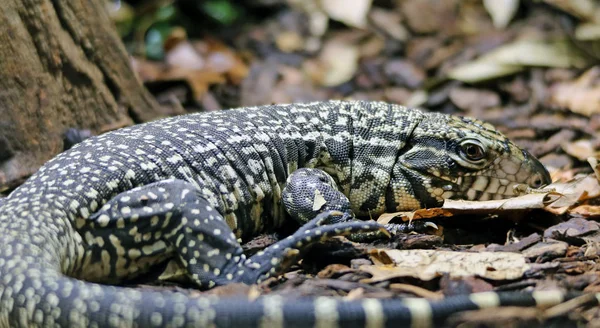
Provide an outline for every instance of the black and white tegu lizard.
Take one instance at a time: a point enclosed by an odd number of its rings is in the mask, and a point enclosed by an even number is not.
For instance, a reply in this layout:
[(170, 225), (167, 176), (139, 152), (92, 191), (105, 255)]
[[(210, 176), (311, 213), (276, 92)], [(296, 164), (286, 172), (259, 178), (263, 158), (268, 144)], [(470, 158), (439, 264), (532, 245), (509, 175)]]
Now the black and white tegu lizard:
[[(87, 139), (47, 163), (0, 204), (0, 326), (123, 327), (238, 327), (396, 327), (400, 324), (429, 325), (455, 311), (488, 306), (560, 302), (563, 296), (552, 292), (517, 297), (498, 294), (478, 294), (432, 303), (422, 300), (362, 300), (347, 302), (328, 297), (286, 301), (277, 296), (265, 296), (253, 301), (225, 298), (191, 297), (175, 292), (162, 292), (112, 286), (146, 273), (166, 261), (176, 259), (199, 289), (234, 282), (255, 283), (282, 272), (301, 255), (308, 245), (332, 236), (381, 231), (383, 226), (363, 218), (389, 211), (409, 210), (440, 205), (446, 198), (480, 200), (515, 196), (515, 186), (524, 184), (536, 188), (550, 183), (549, 174), (535, 158), (521, 149), (488, 124), (472, 119), (425, 112), (387, 103), (332, 101), (242, 108), (218, 112), (180, 116), (125, 128)], [(289, 224), (291, 219), (303, 224), (294, 234), (247, 259), (237, 241)]]

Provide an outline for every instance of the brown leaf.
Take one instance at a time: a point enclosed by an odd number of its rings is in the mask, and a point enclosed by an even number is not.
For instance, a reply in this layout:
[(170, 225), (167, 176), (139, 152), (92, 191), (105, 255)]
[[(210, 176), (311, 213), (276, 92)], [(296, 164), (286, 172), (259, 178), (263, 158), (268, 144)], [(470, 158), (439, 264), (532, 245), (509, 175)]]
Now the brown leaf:
[(450, 100), (459, 108), (465, 110), (469, 110), (485, 109), (491, 107), (500, 106), (500, 98), (497, 93), (489, 90), (470, 88), (457, 87), (451, 89), (449, 96)]
[(600, 224), (594, 221), (590, 221), (580, 218), (573, 218), (566, 222), (561, 223), (548, 228), (544, 232), (544, 238), (563, 239), (564, 237), (569, 238), (580, 238), (600, 231)]
[(600, 66), (594, 66), (588, 70), (575, 81), (558, 83), (554, 84), (550, 90), (550, 95), (549, 104), (555, 106), (568, 109), (576, 113), (589, 116), (595, 113), (600, 113)]
[(598, 155), (600, 155), (600, 152), (597, 152), (591, 140), (587, 139), (581, 139), (571, 142), (563, 142), (561, 145), (562, 149), (568, 154), (580, 160), (580, 161), (584, 161), (588, 158)]
[(535, 258), (539, 257), (550, 258), (555, 258), (565, 256), (566, 252), (569, 245), (565, 242), (559, 241), (550, 241), (548, 242), (541, 242), (534, 245), (522, 251), (522, 255), (528, 258)]
[(367, 283), (378, 282), (400, 277), (412, 277), (427, 281), (447, 273), (451, 277), (477, 276), (495, 280), (515, 279), (519, 278), (530, 268), (522, 255), (516, 253), (498, 252), (485, 252), (475, 253), (429, 250), (398, 250), (377, 249), (370, 251), (370, 257), (375, 264), (370, 266), (361, 266), (360, 269), (370, 273), (372, 277), (361, 282)]
[(556, 192), (562, 195), (559, 199), (552, 203), (547, 205), (544, 209), (549, 212), (556, 214), (564, 214), (570, 208), (579, 202), (600, 196), (600, 185), (594, 175), (587, 175), (587, 176), (579, 178), (569, 182), (563, 183), (555, 183), (547, 187), (555, 189)]
[(319, 58), (319, 66), (323, 71), (322, 79), (316, 80), (323, 86), (335, 86), (351, 80), (354, 76), (358, 67), (359, 54), (359, 50), (357, 46), (333, 39), (325, 44)]

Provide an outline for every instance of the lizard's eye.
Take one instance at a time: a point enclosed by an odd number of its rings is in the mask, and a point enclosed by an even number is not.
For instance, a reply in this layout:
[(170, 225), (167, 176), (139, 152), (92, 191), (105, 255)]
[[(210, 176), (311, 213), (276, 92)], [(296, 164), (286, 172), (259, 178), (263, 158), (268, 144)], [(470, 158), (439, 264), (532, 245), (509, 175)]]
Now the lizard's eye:
[(470, 161), (477, 162), (485, 158), (486, 157), (486, 153), (483, 147), (479, 144), (472, 141), (466, 141), (461, 144), (461, 154), (465, 159)]

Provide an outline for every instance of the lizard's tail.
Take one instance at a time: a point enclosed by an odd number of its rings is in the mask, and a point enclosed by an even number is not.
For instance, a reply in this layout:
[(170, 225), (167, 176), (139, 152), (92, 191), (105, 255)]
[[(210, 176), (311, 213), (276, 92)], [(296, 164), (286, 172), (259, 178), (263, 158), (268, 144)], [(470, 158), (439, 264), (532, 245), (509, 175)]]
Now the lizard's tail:
[[(275, 295), (263, 296), (253, 300), (239, 298), (219, 298), (215, 296), (190, 296), (179, 292), (155, 291), (103, 285), (81, 281), (62, 275), (57, 269), (40, 265), (44, 261), (32, 262), (28, 256), (7, 257), (4, 251), (0, 253), (0, 327), (29, 327), (33, 326), (58, 327), (286, 327), (430, 327), (438, 324), (450, 315), (459, 311), (472, 310), (500, 306), (552, 306), (577, 296), (553, 291), (527, 293), (480, 293), (467, 296), (456, 296), (433, 302), (422, 299), (367, 299), (348, 301), (327, 297), (291, 299)], [(588, 294), (588, 302), (599, 304), (600, 294)]]

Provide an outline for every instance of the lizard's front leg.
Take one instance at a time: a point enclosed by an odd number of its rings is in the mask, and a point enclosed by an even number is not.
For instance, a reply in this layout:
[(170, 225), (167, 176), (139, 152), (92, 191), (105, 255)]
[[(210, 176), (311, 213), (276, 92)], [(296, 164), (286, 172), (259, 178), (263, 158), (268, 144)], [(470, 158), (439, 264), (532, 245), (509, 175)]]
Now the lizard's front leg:
[[(288, 177), (285, 188), (282, 193), (282, 201), (288, 213), (301, 224), (306, 223), (323, 213), (334, 210), (343, 212), (343, 215), (330, 216), (325, 220), (320, 221), (320, 224), (327, 224), (343, 222), (354, 220), (349, 199), (339, 190), (335, 181), (330, 175), (321, 169), (309, 168), (302, 168), (295, 171)], [(414, 231), (426, 230), (427, 226), (425, 222), (417, 221), (416, 223), (388, 224), (384, 226), (387, 230), (393, 233), (398, 233)], [(363, 241), (375, 238), (381, 238), (387, 235), (380, 232), (368, 233), (353, 234), (350, 239), (357, 241)]]
[(285, 187), (282, 192), (282, 202), (288, 214), (300, 223), (304, 224), (315, 218), (321, 213), (334, 210), (342, 212), (344, 215), (336, 216), (332, 216), (327, 220), (321, 223), (325, 224), (348, 221), (353, 218), (349, 199), (339, 190), (335, 181), (329, 174), (320, 169), (308, 168), (302, 168), (293, 172), (288, 178)]

